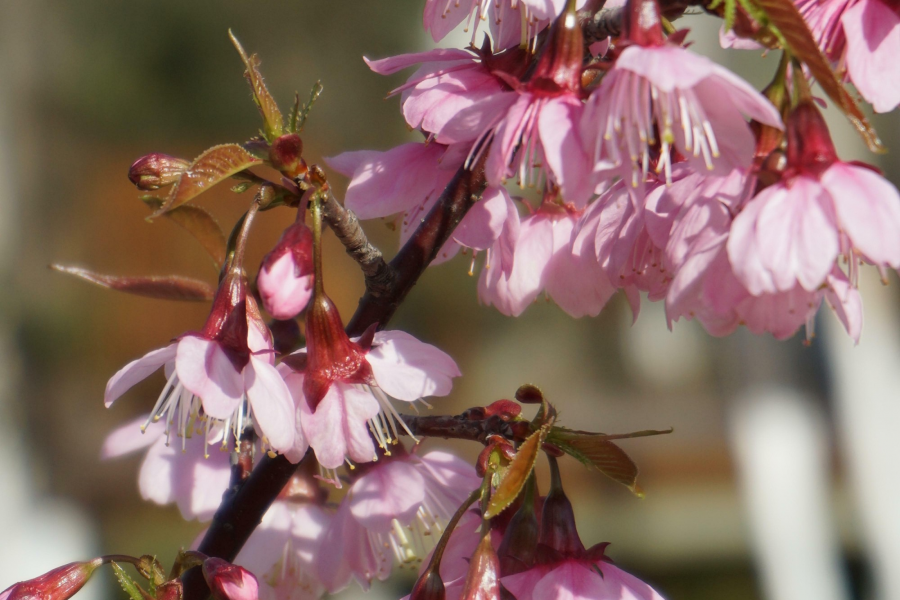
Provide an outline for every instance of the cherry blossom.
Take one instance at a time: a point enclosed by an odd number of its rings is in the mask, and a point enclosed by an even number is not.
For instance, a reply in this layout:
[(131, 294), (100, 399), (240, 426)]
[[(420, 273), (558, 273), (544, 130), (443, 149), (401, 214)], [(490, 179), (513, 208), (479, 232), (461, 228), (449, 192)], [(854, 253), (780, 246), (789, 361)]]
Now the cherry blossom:
[(300, 211), (297, 221), (285, 230), (276, 246), (264, 257), (257, 276), (257, 286), (263, 306), (276, 319), (292, 319), (305, 308), (312, 294), (313, 267), (312, 262), (312, 233), (302, 220), (303, 211)]
[(202, 572), (213, 596), (217, 600), (258, 600), (259, 590), (257, 579), (252, 573), (241, 567), (221, 559), (212, 557), (205, 560), (202, 565)]

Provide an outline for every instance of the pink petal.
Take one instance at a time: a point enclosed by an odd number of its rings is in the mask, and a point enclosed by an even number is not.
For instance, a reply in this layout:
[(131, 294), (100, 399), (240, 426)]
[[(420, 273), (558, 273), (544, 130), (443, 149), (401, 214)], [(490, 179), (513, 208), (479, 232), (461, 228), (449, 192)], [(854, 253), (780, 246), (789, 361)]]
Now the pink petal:
[(451, 357), (434, 346), (424, 343), (407, 333), (397, 330), (376, 332), (372, 349), (366, 356), (378, 386), (389, 395), (399, 400), (412, 401), (429, 396), (446, 396), (452, 390), (452, 378), (460, 375), (459, 369)]
[(420, 458), (420, 466), (423, 473), (426, 477), (432, 480), (432, 484), (438, 487), (452, 498), (455, 504), (461, 504), (472, 491), (481, 485), (482, 479), (477, 475), (473, 466), (469, 463), (451, 453), (442, 451), (431, 451)]
[(860, 251), (870, 261), (880, 266), (888, 265), (895, 269), (900, 267), (900, 195), (894, 185), (870, 169), (836, 161), (821, 177), (822, 184), (830, 194), (841, 229), (849, 238), (854, 248)]
[(583, 110), (583, 103), (573, 96), (565, 96), (546, 102), (541, 109), (538, 119), (538, 128), (547, 167), (560, 187), (565, 201), (574, 203), (577, 207), (583, 207), (592, 194), (594, 185), (591, 173), (593, 166), (584, 147), (577, 125), (580, 121)]
[(454, 61), (458, 60), (471, 61), (475, 58), (471, 53), (460, 49), (447, 49), (440, 48), (417, 53), (408, 53), (382, 59), (374, 60), (364, 57), (362, 58), (373, 72), (383, 75), (390, 75), (408, 67), (421, 63), (444, 61)]
[(849, 336), (858, 344), (863, 324), (863, 312), (861, 295), (858, 290), (850, 284), (846, 277), (839, 269), (836, 268), (828, 278), (828, 286), (825, 291), (825, 298), (845, 328)]
[(424, 30), (431, 32), (434, 42), (438, 42), (467, 18), (472, 12), (477, 0), (465, 0), (449, 2), (445, 0), (427, 0), (423, 15)]
[(113, 375), (107, 384), (104, 399), (105, 406), (108, 407), (125, 392), (157, 370), (167, 362), (175, 358), (177, 344), (173, 343), (163, 348), (152, 351), (140, 358), (129, 363)]
[(861, 0), (845, 11), (841, 19), (847, 47), (846, 60), (848, 73), (859, 92), (872, 104), (876, 112), (889, 112), (900, 104), (900, 71), (896, 62), (900, 54), (900, 17), (892, 6), (881, 0)]
[(146, 423), (149, 415), (143, 415), (114, 430), (105, 438), (101, 451), (101, 458), (106, 459), (124, 456), (147, 448), (166, 432), (164, 422), (151, 422), (145, 431), (141, 432), (141, 427)]
[(252, 412), (254, 421), (260, 432), (267, 440), (271, 447), (280, 452), (285, 452), (289, 450), (300, 451), (295, 446), (295, 433), (296, 429), (294, 404), (290, 392), (281, 376), (274, 366), (252, 354), (243, 374), (246, 393)]
[[(334, 382), (314, 412), (310, 410), (307, 402), (302, 398), (298, 401), (302, 429), (320, 464), (327, 469), (337, 468), (343, 464), (345, 456), (356, 462), (370, 462), (375, 456), (374, 446), (366, 422), (375, 416), (380, 410), (377, 400), (370, 394), (340, 382)], [(294, 377), (289, 382), (292, 388), (296, 389), (296, 383), (302, 384), (302, 378)]]
[(373, 150), (359, 150), (353, 151), (345, 152), (333, 157), (325, 157), (324, 162), (333, 170), (347, 177), (352, 177), (355, 171), (365, 163), (377, 159), (381, 152)]
[(461, 110), (438, 132), (442, 143), (449, 144), (475, 140), (499, 121), (519, 99), (519, 93), (508, 91), (499, 91), (488, 96)]
[(392, 529), (392, 519), (397, 519), (401, 525), (409, 525), (425, 498), (425, 483), (421, 475), (412, 465), (398, 460), (378, 465), (355, 482), (349, 493), (347, 501), (352, 515), (363, 527), (375, 532), (386, 533)]
[(713, 73), (714, 63), (706, 57), (698, 55), (686, 49), (670, 45), (654, 46), (646, 47), (635, 44), (625, 48), (616, 60), (615, 68), (629, 70), (650, 81), (655, 86), (665, 92), (671, 92), (676, 89), (690, 89)]
[(480, 251), (490, 248), (499, 237), (506, 222), (509, 205), (507, 201), (508, 194), (504, 188), (492, 187), (485, 191), (480, 201), (474, 204), (454, 231), (453, 238), (461, 245)]
[(231, 416), (243, 398), (244, 390), (243, 379), (219, 344), (194, 335), (186, 335), (178, 341), (175, 361), (178, 378), (185, 388), (201, 399), (204, 411), (211, 417), (217, 419), (226, 419)]

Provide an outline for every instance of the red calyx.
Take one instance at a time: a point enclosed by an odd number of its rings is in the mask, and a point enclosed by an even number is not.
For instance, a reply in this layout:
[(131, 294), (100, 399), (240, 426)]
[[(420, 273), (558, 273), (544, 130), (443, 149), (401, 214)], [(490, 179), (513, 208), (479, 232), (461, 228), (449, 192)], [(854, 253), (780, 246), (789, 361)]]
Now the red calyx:
[(812, 173), (818, 175), (839, 160), (826, 123), (812, 99), (803, 99), (789, 114), (786, 125), (787, 145), (787, 160), (788, 168)]
[(374, 382), (371, 368), (365, 358), (365, 349), (349, 339), (336, 306), (323, 292), (317, 292), (312, 299), (306, 313), (307, 360), (303, 391), (310, 408), (314, 410), (327, 392), (332, 383), (337, 380), (348, 383), (358, 383), (369, 384)]
[(249, 363), (250, 351), (247, 342), (248, 337), (247, 306), (247, 282), (239, 268), (231, 268), (222, 281), (216, 293), (210, 313), (201, 334), (204, 338), (216, 341), (221, 344), (232, 363), (239, 372)]
[(643, 46), (659, 46), (666, 43), (666, 39), (663, 33), (661, 11), (657, 0), (628, 0), (625, 9), (623, 27), (623, 37), (626, 41)]
[(584, 555), (585, 548), (577, 531), (572, 505), (564, 492), (561, 483), (556, 458), (548, 457), (551, 467), (551, 488), (544, 501), (541, 520), (541, 529), (539, 544), (564, 557), (572, 557), (579, 558)]
[(409, 596), (409, 600), (445, 600), (446, 596), (445, 587), (437, 568), (431, 568), (429, 567), (417, 580)]
[(529, 91), (545, 91), (551, 93), (566, 91), (578, 94), (582, 92), (581, 78), (584, 58), (584, 43), (582, 29), (577, 17), (574, 0), (569, 0), (565, 9), (559, 17), (554, 21), (533, 75), (528, 84)]

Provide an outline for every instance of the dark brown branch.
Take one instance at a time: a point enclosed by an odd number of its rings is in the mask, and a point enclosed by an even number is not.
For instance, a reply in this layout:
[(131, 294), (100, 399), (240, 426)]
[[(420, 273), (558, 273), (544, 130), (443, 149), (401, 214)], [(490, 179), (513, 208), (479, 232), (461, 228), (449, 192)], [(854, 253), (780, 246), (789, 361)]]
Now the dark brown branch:
[(326, 189), (323, 206), (323, 218), (344, 246), (348, 255), (359, 265), (365, 277), (366, 287), (367, 292), (377, 296), (382, 296), (390, 294), (395, 278), (395, 274), (391, 266), (386, 263), (380, 250), (370, 243), (356, 215), (350, 210), (343, 207), (335, 198), (331, 190)]
[[(347, 328), (350, 335), (360, 335), (374, 322), (382, 327), (390, 320), (397, 308), (475, 201), (479, 199), (485, 187), (484, 162), (485, 154), (470, 170), (461, 167), (411, 238), (390, 263), (395, 275), (389, 287), (375, 291), (369, 286)], [(289, 462), (283, 455), (273, 458), (265, 457), (242, 484), (227, 491), (198, 550), (206, 555), (233, 561), (272, 503), (288, 482), (298, 466)], [(414, 432), (441, 437), (460, 437), (465, 427), (437, 421), (427, 421), (436, 417), (418, 417), (427, 420), (414, 423)], [(199, 568), (193, 568), (183, 575), (185, 600), (204, 600), (210, 594)], [(482, 431), (475, 437), (463, 439), (482, 439)]]
[[(416, 416), (412, 415), (399, 415), (412, 434), (417, 437), (437, 437), (447, 439), (460, 439), (485, 443), (489, 435), (500, 435), (510, 440), (517, 439), (511, 425), (500, 417), (495, 415), (485, 419), (473, 420), (461, 415), (457, 416), (439, 415)], [(407, 433), (400, 430), (401, 434)]]

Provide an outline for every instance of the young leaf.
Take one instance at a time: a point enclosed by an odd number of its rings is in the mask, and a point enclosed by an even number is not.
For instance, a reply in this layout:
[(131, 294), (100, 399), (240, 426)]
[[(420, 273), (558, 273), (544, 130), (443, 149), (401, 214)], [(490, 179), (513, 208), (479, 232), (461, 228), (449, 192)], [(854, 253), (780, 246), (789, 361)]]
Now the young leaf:
[(115, 562), (111, 562), (112, 569), (121, 587), (129, 596), (133, 600), (147, 600), (151, 597), (145, 593), (140, 586)]
[[(212, 259), (215, 264), (217, 270), (221, 269), (225, 256), (226, 239), (224, 234), (214, 217), (207, 211), (201, 207), (190, 205), (183, 205), (162, 214), (163, 216), (171, 220), (185, 230), (197, 240)], [(161, 207), (162, 201), (158, 198), (150, 196), (141, 199), (155, 212)], [(152, 216), (147, 219), (152, 220)]]
[(184, 277), (176, 276), (142, 276), (134, 277), (106, 275), (92, 272), (82, 268), (53, 264), (51, 268), (56, 271), (72, 275), (86, 281), (105, 288), (157, 299), (191, 301), (209, 301), (215, 296), (215, 289), (205, 282)]
[(638, 496), (644, 496), (636, 481), (638, 474), (637, 467), (627, 454), (610, 440), (666, 434), (672, 430), (657, 431), (649, 430), (617, 435), (609, 435), (572, 430), (554, 427), (547, 437), (547, 441), (586, 465), (597, 469), (610, 478), (626, 486)]
[(238, 144), (223, 144), (207, 150), (194, 160), (190, 167), (175, 184), (161, 207), (154, 213), (154, 217), (174, 209), (189, 201), (218, 183), (254, 165), (261, 164), (261, 160), (255, 157)]
[(519, 447), (515, 456), (507, 468), (489, 502), (484, 517), (488, 519), (495, 517), (512, 503), (520, 494), (533, 470), (542, 445), (550, 431), (552, 423), (552, 418), (550, 423), (543, 426), (528, 437)]
[(301, 108), (299, 102), (299, 94), (296, 98), (294, 110), (291, 115), (289, 131), (293, 133), (299, 133), (302, 129), (313, 105), (324, 89), (320, 81), (316, 81), (311, 90), (310, 95), (306, 103)]
[(250, 85), (254, 101), (258, 107), (264, 122), (265, 138), (271, 143), (284, 132), (283, 117), (274, 99), (271, 95), (258, 68), (260, 63), (256, 54), (248, 56), (240, 43), (231, 30), (229, 30), (229, 36), (233, 44), (239, 53), (246, 69), (244, 75)]
[[(752, 16), (769, 28), (783, 46), (807, 66), (810, 72), (826, 94), (844, 113), (862, 136), (871, 151), (881, 153), (885, 151), (876, 132), (844, 86), (840, 77), (832, 68), (827, 58), (819, 47), (801, 14), (792, 0), (740, 0)], [(765, 15), (758, 15), (761, 10)]]

